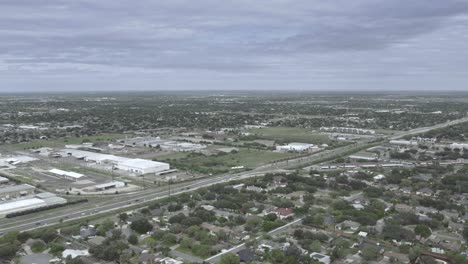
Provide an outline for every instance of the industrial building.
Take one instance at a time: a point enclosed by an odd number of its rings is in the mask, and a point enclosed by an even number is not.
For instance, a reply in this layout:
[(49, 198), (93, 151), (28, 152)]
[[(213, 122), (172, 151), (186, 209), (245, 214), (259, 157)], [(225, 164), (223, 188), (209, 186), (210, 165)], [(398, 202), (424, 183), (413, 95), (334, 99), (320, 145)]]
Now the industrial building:
[(49, 170), (50, 173), (61, 176), (67, 179), (73, 180), (75, 181), (83, 177), (84, 177), (84, 175), (79, 173), (69, 171), (65, 171), (58, 169), (53, 169)]
[(158, 162), (149, 160), (141, 159), (128, 159), (128, 160), (121, 162), (117, 164), (117, 168), (126, 171), (133, 173), (136, 173), (141, 175), (151, 173), (155, 173), (171, 169), (168, 163)]
[(167, 163), (160, 162), (142, 159), (137, 158), (135, 159), (129, 158), (106, 154), (97, 153), (86, 151), (71, 149), (66, 149), (62, 151), (66, 156), (72, 156), (90, 162), (94, 162), (98, 164), (112, 164), (117, 169), (140, 175), (151, 173), (155, 173), (165, 171), (170, 169), (170, 165)]
[(4, 200), (7, 199), (13, 199), (21, 197), (23, 197), (34, 194), (35, 187), (27, 184), (22, 184), (20, 185), (14, 185), (2, 187), (0, 189), (0, 199)]
[(334, 132), (348, 134), (371, 135), (374, 135), (376, 131), (372, 130), (364, 129), (348, 127), (322, 127), (321, 126), (320, 131), (329, 132)]
[(98, 191), (102, 191), (115, 188), (125, 187), (127, 184), (124, 182), (116, 181), (111, 182), (97, 185), (95, 186), (95, 190)]
[(388, 143), (395, 145), (413, 146), (417, 146), (418, 144), (418, 142), (414, 140), (392, 140)]
[(362, 152), (358, 152), (360, 153), (353, 154), (349, 156), (350, 159), (359, 160), (376, 161), (378, 160), (378, 155), (374, 153)]
[(58, 197), (51, 193), (43, 193), (39, 194), (32, 198), (18, 200), (0, 203), (0, 217), (5, 217), (7, 214), (17, 212), (44, 207), (57, 204), (63, 204), (67, 202), (65, 198)]
[(276, 146), (276, 150), (283, 151), (294, 151), (299, 152), (311, 150), (314, 148), (318, 148), (313, 144), (303, 143), (294, 142), (286, 145), (278, 146)]
[(0, 166), (18, 165), (22, 163), (27, 163), (32, 161), (36, 161), (37, 159), (32, 157), (26, 156), (13, 156), (15, 157), (1, 158), (0, 161)]
[(166, 139), (162, 139), (158, 137), (135, 137), (137, 138), (126, 139), (121, 141), (127, 146), (150, 147), (155, 147), (160, 146), (158, 147), (164, 150), (185, 152), (188, 151), (195, 151), (200, 150), (206, 148), (206, 145), (199, 144), (187, 142), (180, 142), (172, 140)]

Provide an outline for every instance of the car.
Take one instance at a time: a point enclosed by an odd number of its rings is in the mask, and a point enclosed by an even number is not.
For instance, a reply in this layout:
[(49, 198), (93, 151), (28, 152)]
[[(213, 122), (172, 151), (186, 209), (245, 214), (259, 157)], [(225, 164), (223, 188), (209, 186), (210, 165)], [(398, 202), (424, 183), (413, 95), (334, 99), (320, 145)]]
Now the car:
[(36, 222), (35, 225), (37, 226), (41, 225), (41, 222)]

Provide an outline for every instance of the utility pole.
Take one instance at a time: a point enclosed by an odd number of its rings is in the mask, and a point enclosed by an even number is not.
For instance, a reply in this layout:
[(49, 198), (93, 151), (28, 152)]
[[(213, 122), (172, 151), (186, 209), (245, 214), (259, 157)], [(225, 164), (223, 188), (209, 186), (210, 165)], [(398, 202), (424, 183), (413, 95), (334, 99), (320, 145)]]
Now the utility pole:
[(114, 181), (114, 163), (112, 163), (111, 171), (112, 181), (113, 183)]
[(169, 180), (168, 182), (168, 186), (169, 190), (168, 189), (169, 195), (168, 193), (169, 201), (170, 202), (171, 195), (171, 191), (170, 186), (171, 188), (171, 181), (173, 180)]

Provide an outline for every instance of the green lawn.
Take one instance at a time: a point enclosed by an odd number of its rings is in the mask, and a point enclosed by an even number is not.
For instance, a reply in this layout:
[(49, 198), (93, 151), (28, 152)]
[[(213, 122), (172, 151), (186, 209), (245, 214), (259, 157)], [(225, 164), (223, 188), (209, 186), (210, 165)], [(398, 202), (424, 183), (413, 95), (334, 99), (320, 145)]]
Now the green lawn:
[(246, 168), (254, 168), (260, 165), (295, 155), (291, 153), (282, 153), (250, 149), (241, 148), (239, 152), (219, 155), (207, 156), (202, 154), (182, 153), (178, 153), (162, 156), (158, 156), (156, 159), (160, 161), (170, 162), (171, 166), (179, 169), (199, 172), (204, 173), (221, 173), (228, 172), (231, 167), (239, 166), (243, 166)]
[(8, 146), (14, 149), (29, 149), (43, 147), (63, 147), (67, 144), (80, 144), (84, 142), (90, 142), (107, 141), (125, 138), (125, 134), (101, 134), (94, 136), (88, 136), (69, 138), (50, 139), (46, 140), (34, 140), (30, 142), (13, 144), (9, 145)]
[(271, 127), (267, 128), (260, 128), (249, 131), (254, 134), (259, 138), (263, 139), (274, 140), (278, 142), (296, 142), (318, 144), (329, 144), (331, 141), (328, 136), (321, 133), (312, 132), (308, 129), (301, 128), (287, 127)]

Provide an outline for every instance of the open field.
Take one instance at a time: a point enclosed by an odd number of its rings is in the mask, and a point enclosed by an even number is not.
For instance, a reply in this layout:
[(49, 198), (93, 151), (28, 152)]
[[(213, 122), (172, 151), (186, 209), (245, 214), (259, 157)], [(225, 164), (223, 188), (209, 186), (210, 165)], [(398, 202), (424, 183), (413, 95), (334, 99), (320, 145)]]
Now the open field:
[(63, 147), (68, 144), (79, 144), (87, 142), (109, 141), (124, 138), (125, 136), (124, 134), (112, 133), (103, 134), (92, 136), (86, 136), (78, 137), (62, 138), (52, 139), (34, 140), (29, 142), (6, 145), (10, 148), (16, 150), (26, 149), (30, 149), (44, 147)]
[(293, 156), (295, 155), (291, 153), (284, 153), (247, 149), (240, 149), (239, 152), (235, 153), (222, 154), (210, 156), (206, 156), (202, 154), (186, 153), (176, 153), (157, 157), (158, 162), (159, 161), (169, 162), (172, 167), (184, 170), (211, 173), (221, 173), (228, 172), (231, 167), (239, 166), (243, 166), (246, 168), (253, 168), (262, 164)]
[(278, 141), (279, 142), (299, 142), (317, 144), (329, 144), (331, 140), (326, 135), (319, 133), (313, 132), (308, 129), (301, 128), (287, 127), (270, 127), (266, 128), (262, 128), (254, 129), (249, 132), (256, 135), (258, 138)]

